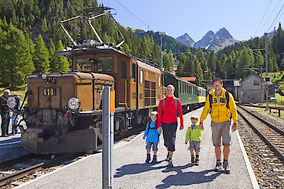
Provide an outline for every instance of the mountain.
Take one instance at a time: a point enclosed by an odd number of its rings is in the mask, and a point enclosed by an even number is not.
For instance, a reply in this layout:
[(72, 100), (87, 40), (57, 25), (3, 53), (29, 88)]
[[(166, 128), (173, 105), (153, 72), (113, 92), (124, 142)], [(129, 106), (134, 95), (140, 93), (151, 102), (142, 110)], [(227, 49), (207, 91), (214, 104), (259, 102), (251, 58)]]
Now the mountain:
[(185, 33), (185, 34), (180, 36), (176, 38), (176, 40), (190, 47), (193, 47), (195, 43), (195, 41), (187, 34), (189, 33)]
[[(162, 38), (163, 47), (163, 51), (169, 52), (170, 50), (175, 53), (180, 52), (185, 52), (189, 50), (192, 51), (193, 49), (186, 45), (180, 42), (174, 38), (170, 36), (166, 35), (163, 35)], [(161, 41), (161, 37), (160, 32), (148, 31), (147, 32), (143, 30), (139, 29), (135, 29), (134, 34), (138, 36), (142, 39), (143, 39), (147, 36), (152, 37), (155, 43), (160, 45)]]
[(224, 47), (232, 45), (237, 42), (232, 36), (225, 28), (221, 28), (215, 35), (213, 31), (206, 32), (208, 33), (200, 40), (195, 43), (193, 47), (196, 48), (203, 48), (211, 50), (216, 50), (223, 49)]

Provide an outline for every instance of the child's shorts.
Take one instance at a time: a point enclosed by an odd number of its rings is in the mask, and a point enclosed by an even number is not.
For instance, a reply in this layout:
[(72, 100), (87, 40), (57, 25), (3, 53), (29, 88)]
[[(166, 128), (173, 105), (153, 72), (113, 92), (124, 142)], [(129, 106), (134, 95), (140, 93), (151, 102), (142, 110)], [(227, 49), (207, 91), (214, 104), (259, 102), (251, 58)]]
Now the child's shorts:
[(190, 141), (190, 145), (188, 149), (191, 150), (195, 150), (196, 152), (200, 152), (200, 141)]
[(153, 147), (153, 151), (158, 151), (158, 142), (147, 142), (146, 147), (146, 149), (151, 149), (151, 146), (153, 146), (152, 149)]

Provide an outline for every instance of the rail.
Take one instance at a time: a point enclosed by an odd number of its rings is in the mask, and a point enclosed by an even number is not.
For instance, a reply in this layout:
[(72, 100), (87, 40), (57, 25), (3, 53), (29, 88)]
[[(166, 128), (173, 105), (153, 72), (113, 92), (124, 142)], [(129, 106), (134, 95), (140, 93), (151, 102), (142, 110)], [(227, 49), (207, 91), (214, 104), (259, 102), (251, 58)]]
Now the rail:
[[(260, 137), (275, 153), (284, 164), (284, 156), (282, 152), (266, 137), (248, 120), (238, 109), (237, 111), (238, 113), (244, 120)], [(282, 135), (283, 137), (283, 134)]]

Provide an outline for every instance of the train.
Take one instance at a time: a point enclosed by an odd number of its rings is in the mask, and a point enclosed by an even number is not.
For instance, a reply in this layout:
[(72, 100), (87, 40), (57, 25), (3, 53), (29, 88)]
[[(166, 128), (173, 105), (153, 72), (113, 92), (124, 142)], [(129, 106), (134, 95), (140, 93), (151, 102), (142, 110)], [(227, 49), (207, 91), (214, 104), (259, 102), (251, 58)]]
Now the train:
[[(62, 27), (74, 45), (56, 54), (69, 58), (72, 63), (70, 71), (65, 73), (38, 73), (28, 76), (27, 81), (27, 91), (24, 100), (27, 99), (27, 103), (22, 110), (18, 111), (15, 107), (15, 100), (12, 96), (8, 101), (8, 106), (22, 116), (26, 124), (26, 128), (21, 127), (21, 142), (23, 147), (29, 151), (36, 154), (51, 154), (96, 151), (102, 140), (102, 91), (104, 87), (110, 87), (115, 94), (114, 130), (116, 135), (122, 135), (131, 128), (143, 125), (147, 123), (150, 112), (158, 109), (158, 105), (160, 101), (165, 95), (165, 89), (168, 84), (172, 84), (176, 87), (175, 96), (180, 98), (184, 112), (188, 111), (191, 107), (200, 105), (205, 102), (205, 89), (204, 89), (181, 79), (167, 72), (162, 71), (159, 67), (122, 52), (120, 45), (114, 46), (110, 43), (105, 43), (97, 36), (100, 41), (88, 40), (84, 40), (82, 44), (77, 44), (62, 25)], [(85, 15), (78, 18), (85, 19)]]

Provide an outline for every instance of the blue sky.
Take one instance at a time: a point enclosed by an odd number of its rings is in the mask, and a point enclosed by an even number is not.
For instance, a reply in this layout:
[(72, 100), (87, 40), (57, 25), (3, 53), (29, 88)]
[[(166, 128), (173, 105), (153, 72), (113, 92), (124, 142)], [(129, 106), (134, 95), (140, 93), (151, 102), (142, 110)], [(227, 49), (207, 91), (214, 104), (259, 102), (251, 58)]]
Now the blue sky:
[[(215, 34), (220, 28), (225, 27), (236, 40), (247, 40), (255, 36), (261, 36), (268, 30), (279, 11), (284, 4), (284, 0), (178, 0), (174, 1), (166, 0), (98, 0), (99, 4), (103, 3), (105, 5), (116, 9), (117, 13), (115, 17), (120, 24), (125, 27), (130, 27), (134, 29), (142, 29), (148, 31), (147, 24), (150, 30), (157, 31), (162, 31), (175, 38), (187, 32), (195, 41), (199, 40), (211, 29)], [(284, 23), (284, 6), (275, 22), (269, 31), (273, 30), (274, 26), (278, 27), (279, 22)], [(130, 13), (126, 9), (133, 13), (137, 18), (136, 18)], [(141, 21), (137, 19), (138, 17)]]

